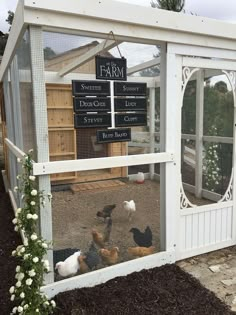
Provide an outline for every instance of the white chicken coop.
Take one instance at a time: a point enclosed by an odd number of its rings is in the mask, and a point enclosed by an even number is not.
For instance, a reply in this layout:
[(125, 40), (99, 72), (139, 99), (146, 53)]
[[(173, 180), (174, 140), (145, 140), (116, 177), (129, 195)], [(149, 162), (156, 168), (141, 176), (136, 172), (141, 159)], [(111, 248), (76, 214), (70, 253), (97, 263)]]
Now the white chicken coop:
[[(236, 25), (191, 15), (165, 11), (108, 0), (73, 0), (63, 1), (26, 0), (19, 1), (0, 69), (1, 109), (5, 150), (5, 170), (2, 175), (15, 210), (20, 204), (20, 198), (14, 191), (18, 171), (17, 157), (21, 158), (32, 147), (35, 153), (33, 172), (39, 179), (39, 189), (50, 192), (52, 187), (64, 185), (120, 178), (135, 179), (136, 174), (142, 170), (145, 178), (160, 182), (160, 251), (154, 254), (60, 281), (54, 282), (53, 272), (45, 277), (46, 283), (44, 289), (50, 297), (62, 291), (79, 287), (96, 285), (114, 277), (176, 261), (189, 257), (236, 244), (236, 210), (235, 125)], [(127, 61), (127, 82), (147, 84), (147, 123), (132, 129), (132, 140), (106, 145), (97, 143), (93, 131), (74, 128), (71, 84), (73, 80), (96, 80), (94, 70), (94, 56), (99, 55), (107, 57), (119, 57), (119, 49)], [(229, 171), (218, 176), (203, 159), (210, 154), (208, 150), (211, 143), (215, 144), (214, 158), (219, 147), (230, 146)], [(42, 237), (54, 243), (52, 221), (53, 210), (50, 202), (40, 209), (40, 229)], [(217, 123), (222, 129), (230, 126), (228, 133), (215, 133), (207, 131), (207, 121), (216, 115), (216, 110), (208, 111), (211, 92), (216, 93), (221, 100), (221, 113), (217, 111), (217, 120), (213, 120), (212, 124)], [(184, 132), (183, 117), (189, 122), (186, 108), (191, 97), (194, 101), (193, 127)], [(227, 180), (223, 194), (206, 184), (206, 172), (215, 182)], [(111, 126), (106, 130), (111, 130), (116, 127), (113, 83), (109, 83), (111, 94)], [(194, 182), (182, 181), (184, 163), (188, 166)], [(188, 192), (198, 198), (206, 198), (208, 202), (196, 203), (187, 197)], [(216, 80), (225, 83), (226, 90), (217, 90)], [(53, 267), (53, 252), (48, 250), (48, 259)], [(231, 123), (223, 114), (230, 110)], [(68, 208), (63, 216), (70, 216)], [(222, 101), (230, 99), (226, 106)], [(88, 150), (88, 139), (92, 141)]]

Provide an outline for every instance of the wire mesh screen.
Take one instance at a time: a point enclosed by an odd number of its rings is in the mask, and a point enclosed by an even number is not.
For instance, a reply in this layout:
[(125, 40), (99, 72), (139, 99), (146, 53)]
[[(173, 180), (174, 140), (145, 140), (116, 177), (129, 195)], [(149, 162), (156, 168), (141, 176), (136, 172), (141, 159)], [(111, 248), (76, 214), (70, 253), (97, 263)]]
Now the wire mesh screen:
[(31, 69), (30, 46), (29, 31), (27, 30), (24, 35), (20, 43), (16, 52), (16, 66), (15, 71), (19, 70), (18, 71), (18, 89), (20, 97), (20, 113), (19, 118), (21, 121), (22, 130), (19, 130), (19, 132), (22, 132), (23, 146), (22, 151), (26, 152), (31, 149), (36, 149), (35, 130), (34, 114), (33, 103), (32, 88)]

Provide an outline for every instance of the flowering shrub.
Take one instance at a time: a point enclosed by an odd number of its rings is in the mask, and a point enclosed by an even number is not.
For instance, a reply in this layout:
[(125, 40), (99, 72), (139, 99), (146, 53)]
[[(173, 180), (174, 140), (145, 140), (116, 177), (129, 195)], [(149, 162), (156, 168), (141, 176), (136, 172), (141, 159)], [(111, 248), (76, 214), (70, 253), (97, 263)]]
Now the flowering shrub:
[[(22, 163), (22, 174), (17, 176), (19, 187), (15, 187), (14, 191), (20, 191), (23, 205), (22, 208), (18, 208), (13, 222), (15, 231), (21, 230), (24, 234), (25, 238), (24, 243), (16, 248), (11, 254), (18, 259), (19, 264), (16, 268), (16, 284), (10, 288), (11, 300), (14, 302), (15, 306), (12, 311), (12, 314), (23, 314), (27, 315), (40, 314), (47, 315), (53, 313), (53, 309), (56, 305), (53, 300), (49, 301), (46, 295), (39, 291), (43, 284), (43, 278), (44, 272), (49, 272), (49, 262), (43, 258), (47, 252), (49, 244), (37, 234), (38, 214), (40, 204), (45, 205), (45, 195), (43, 192), (39, 192), (37, 188), (36, 178), (32, 174), (32, 149), (29, 152), (22, 160), (18, 159), (18, 163)], [(46, 196), (51, 200), (51, 193)]]
[[(219, 173), (220, 169), (219, 166), (219, 161), (218, 152), (219, 146), (218, 144), (208, 143), (206, 146), (206, 151), (204, 159), (205, 172), (205, 176), (206, 186), (210, 191), (216, 191), (216, 190), (219, 185), (221, 177)], [(210, 135), (216, 135), (217, 131), (217, 128), (213, 126), (210, 130)]]

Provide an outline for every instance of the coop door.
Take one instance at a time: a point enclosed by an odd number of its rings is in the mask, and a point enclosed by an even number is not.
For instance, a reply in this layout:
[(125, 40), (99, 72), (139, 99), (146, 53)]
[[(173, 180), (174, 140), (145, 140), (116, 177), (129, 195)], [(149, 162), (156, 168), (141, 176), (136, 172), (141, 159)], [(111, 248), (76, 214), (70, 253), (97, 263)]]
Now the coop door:
[(182, 106), (181, 139), (181, 173), (180, 196), (180, 234), (178, 247), (180, 251), (178, 255), (180, 259), (229, 246), (235, 244), (235, 233), (234, 229), (235, 211), (234, 192), (235, 188), (235, 165), (233, 165), (235, 148), (235, 83), (236, 73), (230, 69), (236, 69), (234, 64), (226, 61), (189, 57), (182, 57), (182, 81), (181, 88)]

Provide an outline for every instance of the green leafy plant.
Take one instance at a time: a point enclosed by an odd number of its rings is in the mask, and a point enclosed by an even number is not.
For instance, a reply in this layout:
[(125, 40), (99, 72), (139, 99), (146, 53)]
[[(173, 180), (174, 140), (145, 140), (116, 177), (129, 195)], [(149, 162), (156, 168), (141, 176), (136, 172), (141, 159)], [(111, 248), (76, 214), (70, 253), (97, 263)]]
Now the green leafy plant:
[(33, 164), (32, 161), (32, 149), (26, 154), (23, 159), (17, 161), (22, 164), (22, 174), (17, 176), (19, 187), (15, 187), (14, 190), (20, 193), (22, 202), (22, 207), (17, 209), (15, 217), (13, 221), (15, 231), (18, 232), (21, 230), (24, 236), (24, 240), (23, 244), (19, 246), (12, 252), (12, 256), (15, 256), (19, 263), (16, 269), (16, 284), (10, 288), (11, 300), (15, 305), (12, 310), (12, 314), (22, 314), (26, 315), (41, 314), (45, 315), (52, 314), (53, 310), (56, 305), (53, 300), (49, 301), (46, 295), (39, 291), (43, 284), (43, 274), (49, 272), (49, 262), (43, 258), (46, 255), (49, 245), (37, 232), (39, 206), (45, 204), (45, 198), (51, 199), (51, 194), (45, 194), (37, 189), (38, 187), (36, 177), (32, 175)]

